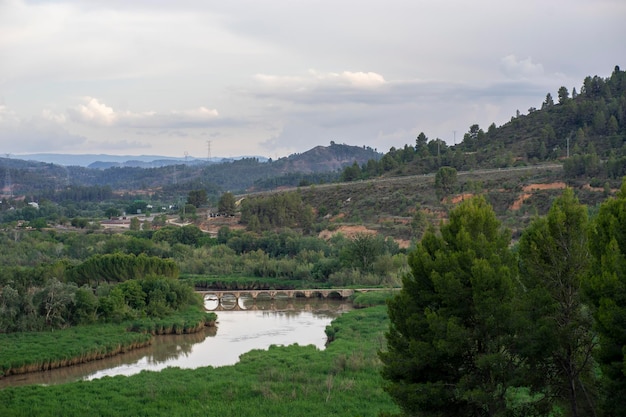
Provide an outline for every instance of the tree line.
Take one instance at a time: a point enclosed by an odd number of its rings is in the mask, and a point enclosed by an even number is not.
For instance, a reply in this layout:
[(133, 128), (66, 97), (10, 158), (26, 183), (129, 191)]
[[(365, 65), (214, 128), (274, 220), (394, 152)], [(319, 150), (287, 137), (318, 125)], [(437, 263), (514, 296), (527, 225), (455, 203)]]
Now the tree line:
[(0, 333), (50, 330), (99, 322), (117, 322), (145, 317), (164, 317), (172, 312), (200, 302), (193, 293), (192, 287), (178, 281), (178, 267), (174, 261), (154, 257), (117, 254), (96, 255), (76, 265), (63, 260), (34, 268), (4, 267), (0, 272)]

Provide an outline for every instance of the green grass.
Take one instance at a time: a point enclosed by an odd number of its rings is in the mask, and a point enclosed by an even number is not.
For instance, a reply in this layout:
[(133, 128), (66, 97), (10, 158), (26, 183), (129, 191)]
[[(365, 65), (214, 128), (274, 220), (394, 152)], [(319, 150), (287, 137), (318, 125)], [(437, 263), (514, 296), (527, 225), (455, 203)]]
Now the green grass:
[(191, 307), (162, 319), (143, 319), (130, 323), (77, 326), (66, 329), (46, 332), (26, 332), (7, 334), (0, 334), (0, 375), (7, 375), (46, 370), (86, 362), (121, 353), (132, 349), (149, 345), (153, 334), (192, 333), (200, 330), (208, 323), (215, 322), (217, 316), (213, 313), (207, 313), (195, 307)]
[(0, 391), (0, 415), (5, 416), (169, 416), (218, 416), (222, 417), (303, 416), (377, 416), (379, 412), (395, 413), (399, 411), (382, 389), (383, 382), (379, 372), (381, 366), (376, 353), (384, 344), (384, 332), (388, 325), (385, 306), (347, 312), (332, 322), (334, 341), (323, 352), (312, 346), (271, 347), (268, 351), (255, 350), (242, 355), (240, 363), (232, 366), (191, 370), (171, 368), (158, 372), (145, 372), (130, 377), (118, 376), (48, 387), (34, 386), (7, 388)]
[(362, 293), (356, 293), (352, 301), (355, 308), (362, 308), (371, 307), (377, 305), (384, 305), (387, 299), (390, 299), (397, 292), (392, 290), (387, 291), (373, 291)]

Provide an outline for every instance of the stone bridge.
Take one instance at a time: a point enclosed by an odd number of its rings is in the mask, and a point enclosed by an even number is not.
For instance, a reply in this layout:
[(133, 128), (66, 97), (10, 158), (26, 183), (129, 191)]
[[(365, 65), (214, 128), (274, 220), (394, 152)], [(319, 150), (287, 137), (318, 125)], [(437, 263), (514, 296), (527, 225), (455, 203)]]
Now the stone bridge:
[(384, 291), (389, 291), (389, 288), (361, 288), (357, 289), (347, 288), (337, 288), (333, 289), (318, 289), (268, 290), (196, 290), (196, 293), (201, 294), (205, 302), (209, 301), (218, 302), (218, 310), (224, 309), (223, 305), (225, 300), (228, 304), (234, 304), (233, 309), (238, 309), (240, 299), (245, 298), (255, 301), (258, 299), (269, 300), (278, 300), (298, 298), (345, 299), (357, 292)]
[(206, 297), (212, 295), (221, 300), (225, 297), (238, 299), (242, 297), (248, 297), (255, 300), (260, 296), (265, 299), (273, 300), (279, 297), (288, 298), (295, 298), (299, 297), (310, 298), (339, 298), (344, 299), (349, 297), (357, 291), (363, 291), (352, 289), (299, 289), (297, 290), (209, 290), (195, 291)]

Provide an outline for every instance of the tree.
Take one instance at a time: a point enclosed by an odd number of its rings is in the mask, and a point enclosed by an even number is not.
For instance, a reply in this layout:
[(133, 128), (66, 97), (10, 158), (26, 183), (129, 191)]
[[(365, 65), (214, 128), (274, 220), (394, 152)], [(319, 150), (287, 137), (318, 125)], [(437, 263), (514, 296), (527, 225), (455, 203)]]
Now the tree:
[(109, 207), (109, 208), (105, 210), (105, 216), (109, 218), (119, 217), (121, 215), (120, 210), (114, 207)]
[(567, 101), (569, 97), (569, 93), (567, 88), (565, 86), (561, 86), (558, 91), (558, 100), (559, 104), (563, 104)]
[(186, 203), (181, 209), (179, 213), (180, 219), (183, 221), (190, 219), (195, 219), (197, 210), (195, 205)]
[(420, 240), (424, 231), (428, 226), (428, 220), (426, 214), (422, 210), (419, 204), (415, 207), (415, 211), (410, 222), (411, 230), (416, 240)]
[(493, 210), (483, 197), (479, 196), (463, 202), (451, 212), (449, 223), (442, 225), (440, 236), (429, 230), (409, 257), (410, 274), (403, 277), (403, 288), (388, 304), (390, 326), (386, 336), (388, 343), (387, 352), (379, 352), (383, 365), (382, 376), (387, 381), (385, 389), (408, 415), (433, 416), (503, 416), (506, 411), (506, 396), (516, 372), (516, 358), (509, 348), (513, 342), (513, 312), (511, 308), (514, 292), (515, 259), (509, 249), (510, 232), (502, 230)]
[(617, 120), (615, 116), (611, 115), (607, 123), (607, 133), (610, 135), (614, 135), (618, 132), (619, 128), (619, 125)]
[(223, 193), (218, 202), (218, 212), (228, 215), (234, 215), (236, 210), (235, 198), (233, 194), (229, 192), (225, 192), (227, 193)]
[(199, 190), (195, 190), (189, 191), (187, 200), (187, 204), (190, 204), (197, 208), (207, 204), (208, 200), (207, 193), (203, 188)]
[(480, 128), (478, 124), (472, 124), (468, 132), (464, 134), (463, 143), (468, 150), (475, 150), (477, 145), (484, 137), (484, 131)]
[(130, 220), (130, 224), (129, 226), (130, 230), (136, 231), (140, 230), (140, 222), (138, 218), (136, 217), (132, 217)]
[(523, 317), (527, 320), (519, 334), (520, 348), (529, 365), (528, 379), (536, 389), (540, 389), (549, 401), (566, 408), (569, 416), (593, 415), (592, 353), (595, 347), (592, 331), (592, 318), (583, 302), (582, 284), (588, 270), (590, 259), (588, 240), (588, 220), (586, 208), (580, 204), (571, 189), (566, 189), (562, 195), (555, 200), (546, 218), (539, 218), (533, 221), (521, 237), (519, 245), (520, 267), (520, 279), (525, 289), (522, 299)]
[(553, 106), (554, 104), (553, 98), (552, 97), (550, 93), (547, 93), (546, 98), (542, 104), (542, 109), (545, 109)]
[(76, 286), (72, 284), (64, 284), (55, 278), (51, 278), (46, 284), (42, 290), (35, 296), (38, 301), (38, 307), (40, 315), (44, 318), (46, 325), (55, 328), (65, 327), (68, 325), (69, 311), (70, 304), (74, 302)]
[(344, 247), (343, 256), (351, 266), (358, 268), (363, 272), (369, 272), (372, 270), (375, 260), (383, 253), (384, 245), (380, 238), (372, 234), (366, 233), (359, 233), (349, 240), (348, 244)]
[(361, 169), (356, 161), (350, 166), (345, 167), (341, 175), (341, 181), (349, 182), (357, 180), (362, 177), (361, 176)]
[(603, 410), (606, 416), (616, 417), (626, 415), (626, 334), (624, 330), (626, 326), (626, 176), (616, 197), (605, 201), (601, 206), (590, 237), (590, 248), (592, 256), (591, 278), (586, 292), (592, 301), (596, 328), (599, 338), (599, 347), (596, 358), (602, 370), (603, 398)]
[(424, 133), (420, 132), (416, 139), (416, 144), (415, 148), (416, 152), (420, 157), (424, 157), (429, 156), (429, 152), (427, 147), (428, 139)]
[(450, 167), (440, 167), (435, 176), (435, 186), (437, 191), (444, 195), (450, 194), (456, 189), (457, 183), (457, 169)]

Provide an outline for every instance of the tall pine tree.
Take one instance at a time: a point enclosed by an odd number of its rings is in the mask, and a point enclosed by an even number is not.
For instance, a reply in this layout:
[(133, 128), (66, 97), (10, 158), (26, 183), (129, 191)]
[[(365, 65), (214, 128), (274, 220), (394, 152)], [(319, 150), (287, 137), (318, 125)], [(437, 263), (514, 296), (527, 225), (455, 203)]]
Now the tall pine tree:
[(529, 372), (526, 377), (529, 384), (543, 393), (547, 407), (555, 405), (567, 410), (566, 416), (595, 416), (594, 397), (594, 381), (592, 371), (592, 354), (595, 347), (592, 331), (592, 318), (588, 308), (584, 303), (582, 287), (588, 271), (590, 260), (588, 241), (588, 219), (586, 207), (580, 204), (571, 189), (566, 189), (562, 195), (556, 199), (546, 217), (535, 219), (522, 235), (519, 246), (520, 268), (520, 279), (524, 286), (521, 315), (526, 319), (526, 325), (519, 332), (520, 349), (527, 362)]
[(516, 263), (509, 249), (510, 233), (502, 229), (492, 209), (483, 197), (476, 197), (462, 203), (451, 212), (449, 223), (442, 225), (440, 236), (429, 230), (409, 258), (411, 273), (404, 277), (402, 291), (388, 303), (388, 309), (391, 323), (387, 334), (388, 350), (379, 354), (384, 365), (382, 373), (387, 382), (385, 388), (407, 415), (427, 416), (501, 416), (506, 414), (507, 402), (507, 390), (515, 377), (516, 358), (508, 348), (513, 345), (513, 317), (512, 304)]
[(591, 252), (593, 257), (591, 278), (587, 289), (593, 304), (596, 327), (599, 337), (600, 348), (597, 353), (597, 358), (602, 370), (604, 394), (603, 409), (604, 415), (614, 417), (626, 415), (626, 177), (617, 196), (606, 201), (601, 205), (591, 236)]

